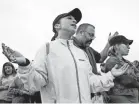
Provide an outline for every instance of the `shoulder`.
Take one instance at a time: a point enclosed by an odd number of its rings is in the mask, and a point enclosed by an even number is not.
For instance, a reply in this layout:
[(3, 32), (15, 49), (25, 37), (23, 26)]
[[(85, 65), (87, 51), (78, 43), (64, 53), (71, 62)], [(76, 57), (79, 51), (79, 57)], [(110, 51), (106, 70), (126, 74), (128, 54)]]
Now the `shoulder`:
[(107, 59), (106, 63), (117, 63), (118, 61), (119, 60), (115, 57), (111, 56)]
[(51, 42), (46, 42), (40, 46), (37, 52), (37, 54), (42, 53), (40, 54), (45, 53), (46, 53), (47, 49), (47, 47), (50, 43)]

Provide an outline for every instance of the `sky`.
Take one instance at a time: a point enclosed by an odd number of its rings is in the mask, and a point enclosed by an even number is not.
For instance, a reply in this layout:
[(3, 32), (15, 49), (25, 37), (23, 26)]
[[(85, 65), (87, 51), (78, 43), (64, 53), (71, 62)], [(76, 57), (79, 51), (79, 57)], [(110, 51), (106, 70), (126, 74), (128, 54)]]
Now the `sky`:
[[(78, 27), (81, 23), (89, 23), (95, 26), (96, 28), (96, 39), (92, 42), (91, 46), (100, 53), (105, 46), (108, 40), (108, 36), (110, 32), (113, 33), (117, 31), (122, 35), (126, 36), (129, 39), (133, 39), (134, 41), (130, 48), (130, 52), (128, 56), (125, 57), (130, 61), (139, 60), (139, 48), (138, 50), (139, 44), (138, 38), (139, 32), (139, 0), (48, 0), (0, 0), (0, 44), (4, 43), (10, 47), (22, 53), (23, 55), (31, 60), (33, 60), (37, 51), (40, 47), (42, 45), (47, 42), (49, 42), (51, 38), (54, 34), (52, 31), (52, 23), (56, 16), (62, 13), (68, 12), (69, 11), (75, 8), (79, 8), (82, 12), (83, 18), (82, 16), (82, 20), (78, 23)], [(3, 64), (8, 61), (4, 55), (2, 53), (2, 48), (0, 47), (0, 68), (1, 70)]]

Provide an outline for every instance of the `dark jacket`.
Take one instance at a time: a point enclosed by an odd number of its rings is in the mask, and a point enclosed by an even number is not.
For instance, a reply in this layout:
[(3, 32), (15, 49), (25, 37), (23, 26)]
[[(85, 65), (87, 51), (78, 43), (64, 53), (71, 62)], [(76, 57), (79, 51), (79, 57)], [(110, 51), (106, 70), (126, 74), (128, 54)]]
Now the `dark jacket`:
[(120, 61), (117, 57), (113, 56), (109, 56), (111, 57), (106, 61), (106, 65), (105, 67), (107, 72), (111, 70), (117, 63), (119, 69), (124, 63), (128, 63), (130, 66), (126, 72), (125, 74), (115, 78), (114, 83), (114, 87), (112, 88), (111, 89), (109, 92), (110, 95), (125, 95), (138, 96), (138, 89), (136, 88), (139, 88), (138, 76), (137, 78), (136, 73), (137, 73), (135, 67), (128, 61), (124, 59), (122, 60), (124, 61)]

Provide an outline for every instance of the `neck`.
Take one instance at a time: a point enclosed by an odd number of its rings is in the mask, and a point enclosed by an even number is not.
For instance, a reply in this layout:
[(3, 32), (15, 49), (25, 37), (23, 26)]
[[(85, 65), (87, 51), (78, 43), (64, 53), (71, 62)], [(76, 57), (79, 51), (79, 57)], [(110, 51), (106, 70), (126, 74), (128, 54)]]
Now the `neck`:
[(76, 36), (75, 37), (80, 44), (83, 44), (82, 40), (82, 36), (81, 38), (80, 34), (76, 34)]
[(116, 55), (118, 58), (119, 59), (121, 60), (122, 59), (122, 55), (120, 54)]
[(64, 31), (59, 31), (58, 33), (58, 37), (57, 38), (66, 40), (70, 40), (72, 35), (74, 34), (72, 32)]

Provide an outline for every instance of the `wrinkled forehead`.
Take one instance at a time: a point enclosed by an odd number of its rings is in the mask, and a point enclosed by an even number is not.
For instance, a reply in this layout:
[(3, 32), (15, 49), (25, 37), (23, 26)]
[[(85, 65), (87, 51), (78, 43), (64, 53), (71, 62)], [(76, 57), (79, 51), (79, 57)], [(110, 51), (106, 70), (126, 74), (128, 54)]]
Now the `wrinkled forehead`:
[(86, 29), (87, 32), (91, 33), (95, 33), (95, 28), (91, 26), (88, 26)]

